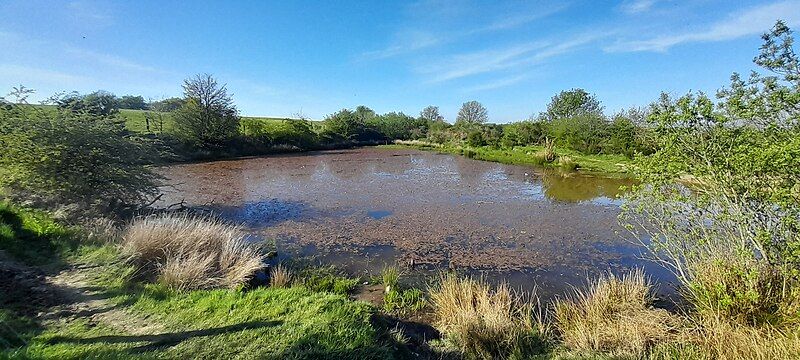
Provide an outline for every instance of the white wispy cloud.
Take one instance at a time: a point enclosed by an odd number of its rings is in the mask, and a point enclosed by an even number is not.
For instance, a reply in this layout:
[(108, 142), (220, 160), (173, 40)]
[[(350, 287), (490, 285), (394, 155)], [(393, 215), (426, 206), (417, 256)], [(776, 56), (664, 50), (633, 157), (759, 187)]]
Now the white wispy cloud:
[(107, 26), (112, 24), (114, 20), (111, 11), (107, 2), (103, 2), (92, 0), (75, 0), (66, 4), (66, 9), (71, 16), (76, 20), (84, 24), (89, 23), (89, 25), (100, 26)]
[(699, 42), (710, 42), (730, 40), (751, 35), (759, 34), (770, 28), (779, 19), (783, 19), (791, 26), (800, 23), (800, 1), (785, 1), (754, 7), (732, 14), (704, 29), (688, 32), (658, 36), (643, 40), (621, 41), (606, 48), (605, 51), (614, 52), (659, 51), (665, 51), (674, 46), (686, 43)]
[(631, 0), (625, 1), (619, 7), (621, 11), (627, 14), (637, 14), (645, 12), (650, 10), (657, 2), (657, 0)]
[(89, 61), (93, 63), (115, 68), (124, 71), (147, 72), (160, 72), (160, 70), (150, 66), (144, 65), (122, 57), (106, 53), (98, 52), (68, 45), (64, 45), (64, 52), (68, 55), (77, 58)]
[(387, 58), (407, 53), (441, 44), (445, 38), (423, 31), (411, 30), (403, 32), (397, 36), (398, 40), (394, 41), (393, 45), (391, 45), (383, 49), (363, 53), (360, 58), (363, 60), (374, 60)]
[(564, 3), (539, 9), (536, 11), (528, 13), (524, 12), (520, 14), (503, 16), (503, 17), (485, 26), (470, 30), (464, 33), (464, 35), (470, 35), (503, 30), (512, 29), (552, 15), (564, 10), (569, 6), (568, 3)]
[[(91, 78), (58, 71), (14, 64), (0, 64), (0, 83), (12, 85), (20, 84), (30, 86), (36, 86), (42, 83), (51, 84), (63, 87), (70, 86), (74, 86), (77, 84), (84, 84), (92, 82)], [(8, 89), (0, 89), (0, 91), (4, 91)]]
[(515, 66), (524, 61), (526, 55), (532, 54), (535, 50), (544, 48), (547, 44), (543, 42), (533, 42), (529, 43), (519, 44), (508, 47), (455, 55), (433, 64), (428, 64), (423, 67), (416, 69), (421, 73), (432, 75), (430, 82), (441, 82), (478, 74), (490, 72), (509, 68)]
[(370, 51), (361, 54), (360, 59), (365, 60), (374, 60), (387, 58), (408, 53), (435, 46), (453, 42), (476, 35), (516, 28), (557, 13), (567, 8), (568, 4), (563, 3), (556, 5), (544, 6), (536, 10), (519, 14), (507, 14), (488, 24), (470, 29), (445, 33), (434, 33), (413, 28), (406, 29), (397, 33), (392, 44), (380, 50)]
[(507, 77), (502, 78), (482, 84), (470, 87), (464, 89), (464, 92), (477, 92), (482, 91), (493, 90), (513, 85), (523, 81), (531, 77), (529, 74), (523, 74)]
[(455, 55), (433, 64), (426, 64), (416, 69), (418, 72), (429, 76), (432, 83), (447, 81), (474, 75), (527, 66), (542, 62), (550, 58), (570, 52), (595, 41), (610, 36), (612, 32), (599, 31), (580, 34), (564, 41), (554, 42), (539, 41), (519, 44), (497, 49), (484, 50), (471, 53)]

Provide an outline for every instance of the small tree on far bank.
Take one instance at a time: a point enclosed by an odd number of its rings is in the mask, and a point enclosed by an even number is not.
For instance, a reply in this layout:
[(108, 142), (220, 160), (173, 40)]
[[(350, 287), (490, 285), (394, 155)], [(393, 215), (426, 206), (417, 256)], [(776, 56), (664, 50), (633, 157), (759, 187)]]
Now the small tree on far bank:
[(428, 106), (422, 110), (419, 117), (422, 121), (423, 120), (430, 122), (444, 122), (444, 117), (440, 113), (438, 106)]
[(232, 98), (228, 93), (225, 85), (220, 85), (210, 74), (199, 74), (194, 77), (185, 80), (183, 85), (184, 93), (184, 102), (174, 115), (176, 132), (178, 136), (197, 147), (204, 148), (218, 148), (238, 134), (240, 116)]
[(479, 101), (469, 101), (464, 103), (458, 113), (455, 124), (456, 126), (469, 127), (476, 125), (482, 124), (488, 121), (488, 114), (486, 109)]
[(589, 93), (581, 88), (562, 91), (558, 94), (552, 97), (551, 102), (548, 104), (546, 112), (540, 114), (540, 118), (549, 121), (566, 118), (570, 118), (578, 116), (594, 116), (603, 117), (603, 107), (595, 95)]

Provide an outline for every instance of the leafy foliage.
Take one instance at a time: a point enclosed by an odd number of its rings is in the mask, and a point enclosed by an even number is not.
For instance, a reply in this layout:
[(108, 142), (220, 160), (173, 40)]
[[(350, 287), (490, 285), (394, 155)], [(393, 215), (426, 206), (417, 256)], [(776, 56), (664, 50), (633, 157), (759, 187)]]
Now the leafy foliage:
[[(717, 103), (704, 94), (688, 94), (674, 100), (664, 93), (651, 107), (648, 120), (653, 124), (658, 150), (651, 156), (639, 160), (639, 175), (646, 183), (632, 193), (622, 218), (630, 229), (642, 235), (656, 258), (675, 272), (685, 285), (699, 313), (728, 321), (735, 320), (755, 325), (797, 323), (796, 309), (800, 301), (800, 165), (800, 134), (796, 126), (796, 112), (793, 101), (800, 96), (800, 84), (792, 81), (797, 58), (782, 45), (783, 53), (776, 60), (774, 38), (783, 38), (783, 44), (791, 46), (792, 40), (785, 25), (779, 22), (771, 33), (764, 36), (765, 44), (756, 62), (779, 74), (785, 74), (783, 80), (754, 74), (746, 84), (734, 73), (731, 88), (720, 90)], [(675, 181), (689, 180), (691, 190)]]
[(486, 109), (479, 101), (469, 101), (464, 103), (458, 113), (456, 120), (455, 125), (459, 127), (469, 127), (482, 124), (488, 121), (488, 114)]
[(145, 166), (153, 160), (151, 149), (140, 139), (128, 133), (119, 119), (86, 111), (77, 112), (69, 110), (55, 111), (24, 105), (6, 105), (0, 109), (0, 146), (5, 150), (0, 153), (0, 185), (15, 197), (22, 198), (46, 205), (74, 204), (90, 209), (101, 211), (115, 211), (130, 206), (141, 205), (156, 193), (157, 177)]
[(121, 97), (118, 102), (119, 108), (124, 109), (143, 110), (147, 110), (148, 106), (143, 97), (141, 96), (126, 95)]
[(60, 98), (56, 102), (60, 109), (70, 111), (76, 113), (86, 113), (99, 116), (107, 116), (117, 114), (120, 106), (119, 101), (114, 94), (104, 91), (97, 91), (86, 95), (81, 95), (76, 92), (71, 93)]
[(420, 112), (419, 118), (426, 121), (431, 122), (444, 122), (444, 117), (440, 113), (438, 106), (428, 106)]
[(603, 112), (603, 108), (595, 95), (589, 93), (582, 89), (573, 89), (566, 91), (562, 91), (553, 97), (547, 107), (546, 111), (539, 116), (546, 121), (553, 121), (558, 119), (578, 117), (579, 116), (602, 116)]
[(199, 74), (194, 77), (185, 80), (183, 86), (185, 99), (183, 104), (174, 114), (176, 132), (181, 138), (195, 146), (202, 148), (220, 148), (226, 142), (238, 135), (239, 127), (239, 115), (232, 98), (228, 93), (225, 85), (221, 85), (209, 74)]

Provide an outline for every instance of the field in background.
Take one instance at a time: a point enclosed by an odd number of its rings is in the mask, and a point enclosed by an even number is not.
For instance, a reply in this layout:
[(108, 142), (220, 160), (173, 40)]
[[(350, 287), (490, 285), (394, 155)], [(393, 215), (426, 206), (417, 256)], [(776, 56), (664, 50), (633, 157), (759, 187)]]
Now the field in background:
[[(171, 113), (166, 113), (144, 110), (138, 110), (120, 109), (120, 116), (125, 119), (126, 128), (132, 131), (142, 133), (159, 133), (164, 132), (168, 133), (174, 131), (174, 121)], [(298, 119), (284, 118), (262, 117), (249, 117), (243, 116), (241, 119), (244, 124), (255, 122), (259, 122), (266, 126), (278, 128), (285, 122)], [(150, 128), (148, 132), (147, 123), (148, 117), (150, 120)]]

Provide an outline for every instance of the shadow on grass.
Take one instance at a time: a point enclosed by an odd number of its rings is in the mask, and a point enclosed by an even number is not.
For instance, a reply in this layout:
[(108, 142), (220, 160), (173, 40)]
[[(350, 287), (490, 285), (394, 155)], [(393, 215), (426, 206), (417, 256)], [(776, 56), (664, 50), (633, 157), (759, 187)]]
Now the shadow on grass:
[(48, 342), (49, 344), (66, 343), (88, 344), (103, 343), (111, 344), (114, 343), (132, 343), (147, 342), (147, 344), (128, 349), (132, 353), (144, 351), (156, 350), (161, 348), (174, 346), (183, 341), (193, 338), (218, 335), (247, 330), (281, 325), (282, 321), (254, 321), (213, 328), (149, 335), (114, 335), (100, 336), (91, 338), (57, 337), (51, 338)]

